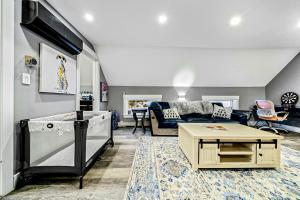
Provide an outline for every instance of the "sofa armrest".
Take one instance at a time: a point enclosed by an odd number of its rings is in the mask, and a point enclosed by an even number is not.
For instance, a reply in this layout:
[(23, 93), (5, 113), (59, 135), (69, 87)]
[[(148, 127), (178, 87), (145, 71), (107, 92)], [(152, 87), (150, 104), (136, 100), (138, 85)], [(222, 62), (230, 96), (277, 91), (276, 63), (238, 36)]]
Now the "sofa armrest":
[(155, 115), (153, 110), (149, 110), (150, 124), (151, 134), (154, 135), (159, 132), (158, 127), (158, 121)]
[(247, 125), (248, 120), (248, 116), (247, 115), (240, 112), (232, 112), (231, 117), (232, 120), (237, 121), (241, 124), (246, 125)]

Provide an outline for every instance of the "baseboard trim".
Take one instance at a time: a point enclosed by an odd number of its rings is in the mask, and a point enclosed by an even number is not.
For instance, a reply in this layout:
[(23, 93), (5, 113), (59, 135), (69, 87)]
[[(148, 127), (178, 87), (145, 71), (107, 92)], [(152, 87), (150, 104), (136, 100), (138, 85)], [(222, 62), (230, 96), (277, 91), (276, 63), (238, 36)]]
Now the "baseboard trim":
[[(121, 121), (119, 122), (118, 123), (118, 127), (131, 127), (135, 126), (135, 122), (133, 121)], [(147, 121), (145, 121), (145, 127), (149, 127), (150, 125), (151, 124)], [(140, 123), (139, 124), (140, 126)]]
[(287, 125), (278, 124), (274, 123), (274, 126), (277, 127), (283, 128), (289, 131), (294, 132), (300, 133), (300, 127), (289, 126)]
[(15, 190), (17, 183), (17, 182), (20, 176), (20, 172), (19, 172), (13, 176), (13, 186)]

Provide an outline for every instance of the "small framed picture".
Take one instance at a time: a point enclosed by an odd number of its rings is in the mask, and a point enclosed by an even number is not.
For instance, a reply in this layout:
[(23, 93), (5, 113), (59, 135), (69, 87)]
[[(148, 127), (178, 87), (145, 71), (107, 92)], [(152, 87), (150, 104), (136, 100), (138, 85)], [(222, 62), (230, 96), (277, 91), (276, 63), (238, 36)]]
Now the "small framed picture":
[(101, 92), (100, 101), (103, 102), (107, 102), (108, 100), (108, 86), (106, 82), (101, 82), (100, 84)]

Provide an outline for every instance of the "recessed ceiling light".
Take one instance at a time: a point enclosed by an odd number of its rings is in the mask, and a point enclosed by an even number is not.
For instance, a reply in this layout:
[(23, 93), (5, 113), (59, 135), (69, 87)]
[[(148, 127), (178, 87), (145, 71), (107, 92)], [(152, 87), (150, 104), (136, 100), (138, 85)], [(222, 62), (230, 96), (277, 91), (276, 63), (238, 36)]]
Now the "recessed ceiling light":
[(165, 24), (167, 22), (168, 18), (165, 14), (163, 14), (158, 17), (158, 22), (161, 24)]
[(297, 28), (300, 28), (300, 20), (297, 24)]
[(240, 16), (235, 16), (231, 18), (230, 21), (230, 25), (233, 26), (237, 26), (241, 23), (242, 19)]
[(85, 19), (89, 22), (93, 22), (94, 20), (93, 14), (92, 16), (90, 13), (86, 13), (84, 16)]

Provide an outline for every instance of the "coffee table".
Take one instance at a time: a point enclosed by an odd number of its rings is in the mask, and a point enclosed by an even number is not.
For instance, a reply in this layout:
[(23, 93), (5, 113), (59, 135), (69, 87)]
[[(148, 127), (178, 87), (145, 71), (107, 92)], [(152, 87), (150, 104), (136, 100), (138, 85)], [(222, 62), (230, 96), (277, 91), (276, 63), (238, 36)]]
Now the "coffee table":
[(280, 141), (283, 137), (275, 134), (238, 124), (226, 123), (222, 124), (212, 123), (181, 123), (179, 126), (179, 145), (185, 155), (190, 162), (194, 170), (201, 168), (280, 168)]

